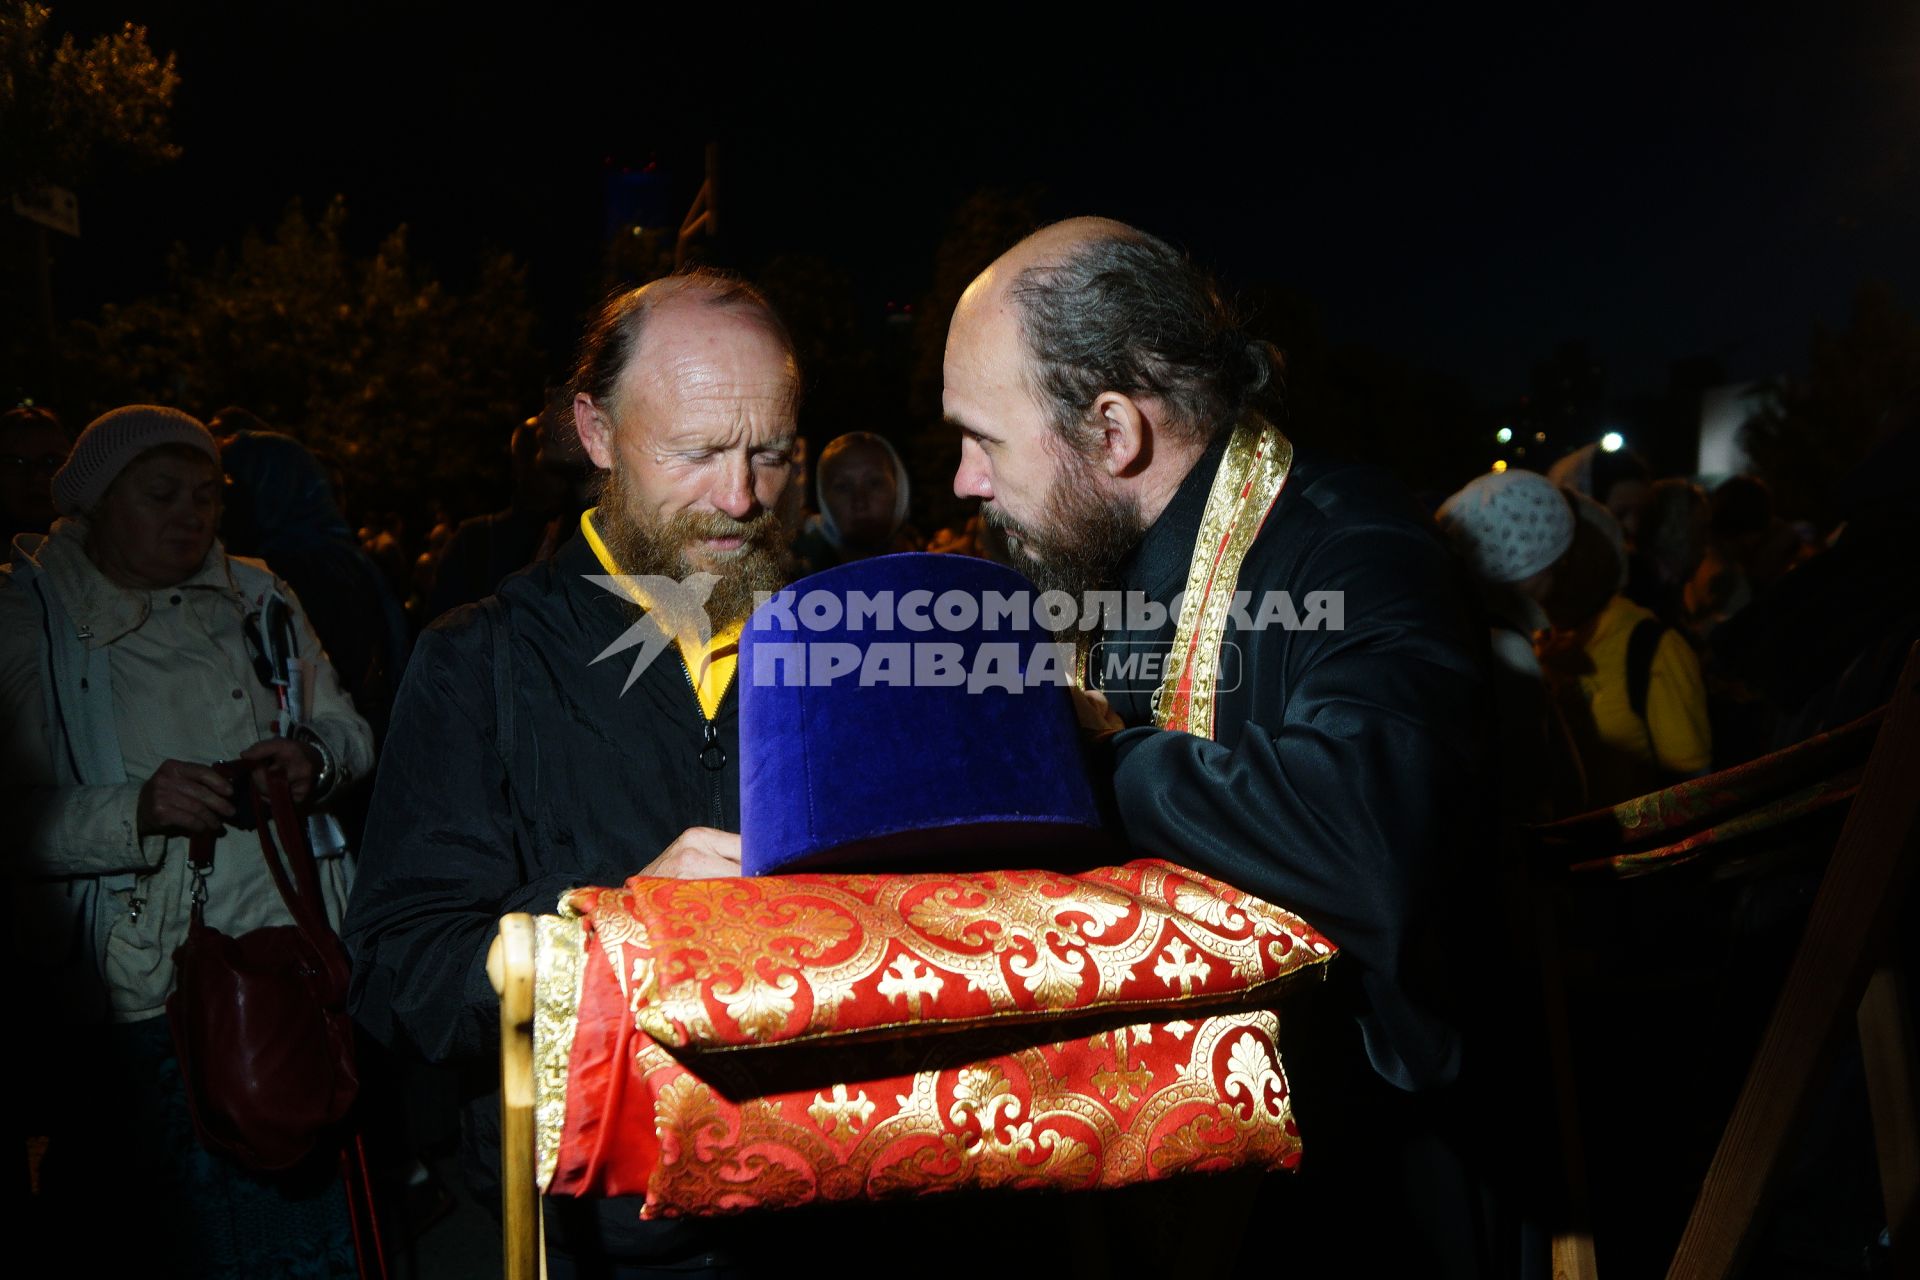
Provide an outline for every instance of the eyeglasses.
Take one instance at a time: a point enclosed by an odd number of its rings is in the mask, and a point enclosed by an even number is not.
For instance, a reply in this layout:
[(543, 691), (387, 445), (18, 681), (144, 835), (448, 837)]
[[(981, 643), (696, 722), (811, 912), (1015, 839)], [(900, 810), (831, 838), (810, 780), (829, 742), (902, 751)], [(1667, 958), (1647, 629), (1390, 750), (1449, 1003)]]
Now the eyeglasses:
[(30, 457), (14, 454), (0, 454), (0, 466), (9, 471), (32, 471), (40, 476), (49, 478), (58, 472), (66, 460), (63, 455), (48, 454), (37, 457)]

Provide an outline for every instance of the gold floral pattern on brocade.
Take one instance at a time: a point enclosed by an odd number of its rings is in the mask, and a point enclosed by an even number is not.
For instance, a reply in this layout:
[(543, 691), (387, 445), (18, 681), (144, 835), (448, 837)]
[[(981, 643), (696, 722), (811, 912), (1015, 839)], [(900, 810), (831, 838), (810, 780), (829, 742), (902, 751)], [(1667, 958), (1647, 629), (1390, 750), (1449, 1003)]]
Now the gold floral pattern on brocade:
[[(649, 998), (652, 984), (651, 966), (647, 959), (650, 954), (650, 937), (645, 923), (633, 913), (617, 909), (619, 900), (627, 890), (588, 888), (572, 890), (561, 898), (560, 913), (564, 919), (591, 918), (596, 935), (631, 1006), (643, 1003)], [(629, 964), (625, 953), (629, 947), (637, 954)]]
[[(1153, 1023), (1126, 1027), (1079, 1040), (1029, 1047), (959, 1067), (918, 1070), (890, 1089), (885, 1079), (735, 1101), (690, 1073), (691, 1067), (642, 1037), (634, 1059), (635, 1080), (650, 1096), (661, 1159), (648, 1184), (646, 1216), (700, 1214), (797, 1205), (815, 1199), (883, 1198), (965, 1188), (1094, 1189), (1211, 1167), (1292, 1167), (1301, 1148), (1273, 1045), (1278, 1023), (1269, 1011), (1203, 1017), (1191, 1037), (1159, 1036)], [(1098, 1096), (1121, 1082), (1123, 1100)]]
[[(1103, 886), (1091, 884), (1065, 901), (1038, 893), (993, 894), (987, 886), (956, 884), (929, 892), (908, 911), (907, 920), (923, 940), (961, 945), (945, 949), (941, 959), (965, 974), (973, 988), (993, 991), (1006, 1005), (1018, 1004), (1001, 971), (999, 958), (1008, 957), (1007, 967), (1043, 1009), (1067, 1007), (1080, 992), (1087, 967), (1085, 928), (1097, 937), (1132, 912), (1131, 903)], [(1075, 917), (1086, 917), (1084, 926)]]
[(1190, 995), (1195, 982), (1206, 977), (1210, 969), (1205, 961), (1192, 953), (1192, 948), (1181, 939), (1177, 938), (1171, 942), (1154, 966), (1153, 973), (1171, 988), (1178, 982), (1181, 995)]
[(1235, 906), (1230, 900), (1192, 886), (1183, 885), (1174, 892), (1174, 908), (1179, 912), (1212, 927), (1238, 928), (1241, 923)]
[[(1151, 1072), (1144, 1067), (1129, 1066), (1127, 1049), (1129, 1030), (1135, 1035), (1135, 1043), (1151, 1043), (1151, 1028), (1143, 1026), (1134, 1028), (1119, 1028), (1110, 1034), (1115, 1056), (1115, 1065), (1093, 1074), (1092, 1081), (1100, 1094), (1122, 1112), (1130, 1108), (1135, 1099), (1143, 1096), (1152, 1079)], [(1089, 1045), (1097, 1048), (1108, 1037), (1104, 1033), (1091, 1038)]]
[(579, 1151), (541, 1150), (544, 1184), (553, 1194), (645, 1194), (650, 1218), (984, 1187), (1090, 1189), (1225, 1167), (1291, 1168), (1301, 1150), (1277, 1050), (1278, 1018), (1269, 1008), (1291, 982), (1324, 976), (1332, 945), (1291, 913), (1164, 861), (1146, 859), (1072, 875), (1044, 871), (878, 876), (814, 874), (746, 880), (672, 881), (636, 877), (620, 890), (579, 890), (567, 899), (587, 951), (575, 982), (597, 1019), (626, 1019), (627, 1055), (546, 1067), (536, 1109), (566, 1121), (578, 1095)]
[(900, 954), (894, 961), (876, 984), (876, 993), (889, 999), (900, 998), (911, 1015), (918, 1017), (924, 1000), (937, 995), (945, 982), (937, 973), (927, 970), (912, 955)]
[(831, 1097), (824, 1093), (816, 1093), (813, 1105), (806, 1109), (828, 1137), (838, 1139), (849, 1137), (864, 1127), (876, 1107), (864, 1090), (856, 1090), (849, 1097), (849, 1087), (843, 1083), (832, 1086)]
[(1216, 1002), (1320, 974), (1332, 947), (1299, 918), (1201, 875), (1155, 859), (1074, 875), (1036, 871), (941, 875), (801, 875), (750, 880), (667, 881), (636, 877), (623, 889), (574, 894), (618, 975), (637, 1028), (668, 1046), (703, 1053), (806, 1040), (887, 1034), (914, 1027), (951, 1027), (1099, 1009), (1151, 1008), (1175, 1001)]
[(731, 987), (723, 981), (714, 986), (715, 994), (735, 1023), (754, 1040), (772, 1039), (793, 1014), (799, 979), (791, 973), (786, 973), (773, 980), (762, 978), (755, 970), (747, 970), (739, 975)]
[(1229, 1053), (1229, 1069), (1224, 1081), (1224, 1088), (1230, 1098), (1244, 1091), (1250, 1114), (1271, 1110), (1270, 1098), (1285, 1092), (1271, 1050), (1248, 1031), (1238, 1037)]

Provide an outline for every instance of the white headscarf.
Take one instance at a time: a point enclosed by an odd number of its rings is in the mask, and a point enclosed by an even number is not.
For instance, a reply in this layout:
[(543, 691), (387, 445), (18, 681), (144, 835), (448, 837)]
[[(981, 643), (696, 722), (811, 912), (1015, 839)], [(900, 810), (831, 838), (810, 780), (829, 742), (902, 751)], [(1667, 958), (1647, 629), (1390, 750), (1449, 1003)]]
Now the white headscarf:
[(870, 432), (850, 432), (837, 437), (822, 450), (821, 461), (816, 468), (815, 483), (819, 531), (836, 551), (843, 549), (843, 536), (836, 523), (826, 496), (827, 474), (839, 456), (835, 446), (870, 445), (881, 448), (892, 463), (896, 486), (895, 506), (888, 537), (894, 535), (905, 524), (909, 506), (909, 479), (904, 463), (891, 443), (883, 437)]

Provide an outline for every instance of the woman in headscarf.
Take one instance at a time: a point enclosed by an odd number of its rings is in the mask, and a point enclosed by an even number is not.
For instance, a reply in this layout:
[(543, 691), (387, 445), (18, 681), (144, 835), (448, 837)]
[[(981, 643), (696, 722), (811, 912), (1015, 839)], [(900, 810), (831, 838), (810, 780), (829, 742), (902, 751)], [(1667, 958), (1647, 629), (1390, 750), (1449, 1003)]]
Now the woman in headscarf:
[(809, 518), (793, 548), (804, 573), (875, 555), (919, 549), (923, 541), (907, 524), (909, 485), (907, 470), (890, 442), (870, 432), (852, 432), (838, 437), (826, 445), (816, 469), (816, 489), (819, 513)]
[(1639, 536), (1640, 517), (1650, 495), (1653, 476), (1649, 464), (1634, 451), (1624, 448), (1609, 450), (1598, 444), (1589, 443), (1560, 458), (1549, 469), (1546, 477), (1556, 484), (1597, 502), (1612, 515), (1629, 552), (1635, 547)]

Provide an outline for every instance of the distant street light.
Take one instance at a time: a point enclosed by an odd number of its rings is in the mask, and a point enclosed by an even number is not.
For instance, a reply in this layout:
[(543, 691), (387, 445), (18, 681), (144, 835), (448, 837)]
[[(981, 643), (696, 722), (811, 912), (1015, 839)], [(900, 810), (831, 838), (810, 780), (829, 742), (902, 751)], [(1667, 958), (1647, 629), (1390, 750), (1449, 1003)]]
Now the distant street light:
[(1603, 435), (1600, 441), (1600, 445), (1603, 450), (1610, 453), (1619, 451), (1625, 444), (1625, 438), (1618, 432), (1610, 432)]
[(1495, 473), (1505, 473), (1508, 469), (1508, 462), (1502, 458), (1493, 462), (1491, 470)]
[(1513, 434), (1512, 430), (1508, 427), (1503, 426), (1496, 431), (1495, 435), (1496, 443), (1505, 444), (1511, 441)]

